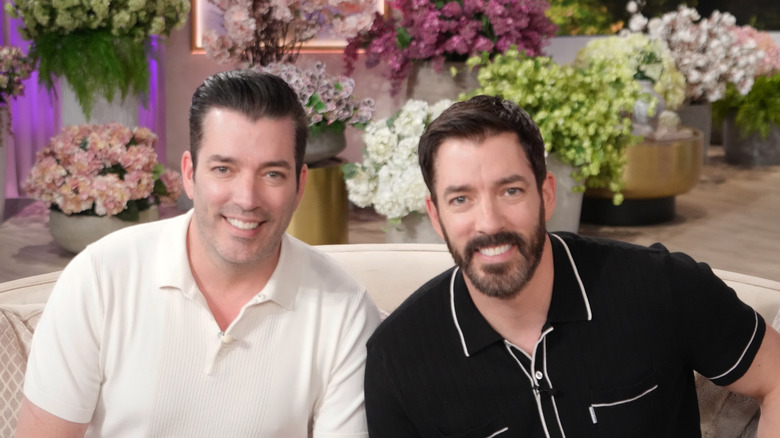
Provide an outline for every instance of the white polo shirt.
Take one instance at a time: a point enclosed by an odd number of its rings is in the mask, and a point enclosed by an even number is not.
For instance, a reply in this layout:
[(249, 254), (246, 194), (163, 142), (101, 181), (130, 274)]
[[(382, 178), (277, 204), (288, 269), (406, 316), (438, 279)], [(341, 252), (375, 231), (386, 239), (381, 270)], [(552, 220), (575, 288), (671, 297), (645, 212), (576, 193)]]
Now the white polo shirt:
[(366, 291), (329, 257), (285, 234), (279, 264), (266, 285), (247, 303), (223, 336), (191, 274), (186, 251), (186, 233), (193, 211), (179, 217), (127, 228), (101, 239), (74, 258), (59, 278), (35, 333), (25, 381), (25, 396), (39, 407), (71, 422), (91, 422), (86, 436), (129, 437), (151, 436), (214, 437), (367, 437), (363, 401), (363, 382), (366, 341), (381, 319)]

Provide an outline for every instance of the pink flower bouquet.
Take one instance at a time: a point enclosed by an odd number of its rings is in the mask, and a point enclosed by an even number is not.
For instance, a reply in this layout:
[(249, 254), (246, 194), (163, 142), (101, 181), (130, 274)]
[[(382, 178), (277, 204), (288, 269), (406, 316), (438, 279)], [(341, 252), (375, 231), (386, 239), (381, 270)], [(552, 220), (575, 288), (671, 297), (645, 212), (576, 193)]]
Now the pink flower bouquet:
[(139, 212), (161, 203), (174, 203), (182, 191), (181, 177), (177, 172), (165, 169), (157, 160), (155, 148), (158, 137), (147, 128), (137, 127), (132, 129), (116, 123), (101, 125), (87, 125), (69, 126), (51, 140), (47, 147), (37, 153), (36, 161), (24, 185), (24, 190), (33, 198), (49, 203), (52, 209), (57, 209), (68, 215), (74, 214), (99, 216), (114, 215), (123, 220), (136, 220)]
[(0, 104), (6, 104), (9, 98), (21, 95), (24, 91), (24, 85), (22, 81), (26, 80), (30, 75), (32, 71), (33, 65), (32, 61), (17, 47), (9, 46), (2, 46), (0, 49)]

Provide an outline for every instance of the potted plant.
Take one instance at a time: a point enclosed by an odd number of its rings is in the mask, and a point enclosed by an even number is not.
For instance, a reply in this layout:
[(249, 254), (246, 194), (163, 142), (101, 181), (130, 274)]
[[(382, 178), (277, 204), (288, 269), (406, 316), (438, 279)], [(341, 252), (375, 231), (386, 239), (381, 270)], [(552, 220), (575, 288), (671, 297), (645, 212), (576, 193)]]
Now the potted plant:
[(676, 10), (648, 20), (640, 11), (644, 2), (633, 2), (629, 3), (629, 11), (633, 12), (629, 25), (629, 32), (646, 32), (651, 39), (659, 39), (666, 42), (675, 60), (676, 67), (686, 78), (685, 104), (678, 109), (683, 124), (694, 127), (702, 131), (704, 135), (703, 155), (707, 156), (711, 133), (712, 117), (711, 103), (721, 99), (725, 94), (727, 83), (733, 83), (741, 94), (746, 94), (751, 88), (763, 55), (751, 38), (739, 38), (734, 16), (728, 13), (722, 13), (716, 10), (708, 18), (702, 18), (695, 9), (682, 5)]
[(540, 0), (491, 0), (483, 2), (451, 0), (397, 0), (388, 2), (391, 12), (385, 16), (376, 14), (372, 27), (349, 39), (344, 53), (347, 75), (352, 72), (360, 50), (364, 51), (366, 66), (373, 67), (382, 62), (388, 65), (392, 95), (397, 94), (404, 80), (410, 73), (414, 65), (423, 61), (432, 61), (435, 71), (442, 72), (445, 61), (463, 61), (472, 55), (486, 52), (492, 55), (502, 53), (514, 45), (533, 55), (540, 55), (543, 47), (556, 31), (556, 26), (544, 15), (549, 4)]
[[(611, 64), (616, 68), (622, 70), (622, 75), (626, 78), (632, 78), (642, 85), (643, 91), (634, 108), (634, 132), (638, 135), (652, 135), (656, 128), (658, 115), (666, 109), (675, 110), (684, 102), (685, 79), (675, 66), (675, 61), (665, 42), (658, 39), (650, 39), (645, 34), (631, 33), (617, 36), (594, 39), (578, 52), (575, 62), (578, 66), (584, 67), (596, 61)], [(647, 123), (644, 127), (650, 130), (641, 131), (637, 129), (638, 121)], [(653, 119), (652, 127), (649, 121), (640, 119)], [(639, 112), (647, 112), (639, 117)]]
[[(453, 103), (449, 100), (444, 100), (432, 105), (420, 100), (408, 100), (399, 111), (391, 117), (371, 122), (367, 127), (363, 135), (365, 146), (362, 163), (347, 163), (342, 166), (348, 192), (349, 200), (359, 207), (373, 207), (376, 212), (387, 217), (391, 226), (388, 240), (392, 241), (396, 231), (402, 229), (399, 225), (405, 222), (409, 226), (427, 224), (427, 220), (422, 217), (425, 213), (425, 198), (428, 194), (418, 162), (418, 142), (428, 124)], [(415, 239), (416, 241), (427, 240), (440, 241), (432, 229), (426, 232), (416, 231), (418, 235), (428, 236), (429, 239)], [(411, 241), (399, 236), (396, 241)]]
[(775, 165), (780, 163), (780, 73), (757, 77), (751, 91), (742, 96), (734, 86), (729, 86), (724, 98), (713, 104), (715, 119), (723, 121), (723, 143), (726, 161), (732, 164), (751, 165)]
[(480, 66), (478, 77), (480, 86), (469, 95), (483, 94), (500, 96), (516, 103), (528, 112), (538, 124), (549, 153), (563, 163), (573, 166), (572, 177), (578, 182), (572, 190), (583, 193), (585, 187), (606, 188), (614, 193), (614, 204), (622, 202), (622, 175), (624, 163), (623, 151), (638, 140), (631, 133), (631, 112), (642, 89), (618, 62), (596, 59), (584, 66), (558, 65), (549, 57), (530, 57), (515, 48), (491, 60), (486, 57), (469, 58), (468, 66)]
[(309, 165), (335, 156), (346, 148), (345, 130), (348, 125), (362, 130), (371, 119), (375, 110), (374, 99), (368, 98), (359, 101), (354, 95), (355, 80), (344, 75), (332, 76), (327, 74), (325, 63), (317, 62), (312, 69), (303, 69), (291, 64), (273, 63), (259, 69), (280, 76), (294, 89), (307, 114), (310, 136), (304, 161)]
[(259, 66), (281, 62), (295, 62), (303, 44), (314, 38), (322, 31), (329, 30), (335, 37), (348, 38), (370, 27), (376, 4), (369, 0), (335, 0), (327, 2), (307, 1), (298, 2), (262, 0), (247, 1), (243, 0), (211, 0), (223, 14), (222, 28), (207, 30), (204, 34), (204, 47), (208, 56), (222, 63), (231, 63), (240, 62), (250, 66)]
[(744, 26), (737, 30), (738, 38), (754, 40), (764, 55), (758, 68), (754, 84), (749, 92), (743, 96), (733, 85), (729, 85), (724, 98), (713, 104), (714, 120), (723, 123), (723, 143), (726, 161), (733, 164), (761, 165), (770, 164), (780, 164), (780, 99), (780, 49), (768, 33), (758, 31), (750, 26)]
[[(78, 252), (88, 243), (113, 230), (142, 220), (153, 220), (158, 217), (156, 206), (163, 202), (173, 204), (183, 191), (180, 175), (158, 163), (155, 148), (158, 137), (146, 128), (129, 128), (116, 122), (103, 125), (74, 125), (65, 127), (60, 134), (51, 139), (47, 147), (36, 154), (36, 161), (22, 187), (30, 197), (47, 203), (50, 208), (50, 229), (55, 240), (68, 250)], [(99, 221), (91, 220), (84, 231), (99, 233), (76, 239), (73, 231), (62, 228), (83, 218), (103, 218)]]
[(190, 0), (173, 0), (141, 1), (124, 0), (105, 2), (62, 2), (11, 0), (5, 4), (6, 11), (14, 18), (22, 17), (23, 25), (19, 32), (23, 38), (32, 42), (29, 55), (38, 67), (40, 80), (49, 90), (53, 90), (55, 77), (65, 78), (73, 90), (85, 116), (89, 120), (96, 95), (104, 96), (110, 103), (118, 90), (123, 100), (131, 92), (145, 99), (149, 89), (149, 68), (147, 56), (151, 50), (151, 38), (156, 35), (167, 36), (173, 29), (181, 27), (187, 19), (190, 7)]

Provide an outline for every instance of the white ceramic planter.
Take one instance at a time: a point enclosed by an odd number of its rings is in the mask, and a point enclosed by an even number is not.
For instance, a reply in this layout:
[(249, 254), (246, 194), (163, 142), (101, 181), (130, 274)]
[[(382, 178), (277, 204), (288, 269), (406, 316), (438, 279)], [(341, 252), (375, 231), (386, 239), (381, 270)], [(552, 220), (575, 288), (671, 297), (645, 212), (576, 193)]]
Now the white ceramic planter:
[(145, 222), (150, 222), (159, 219), (159, 211), (156, 205), (139, 213), (139, 222), (124, 221), (112, 216), (95, 216), (67, 215), (58, 211), (50, 210), (49, 228), (54, 241), (65, 250), (73, 253), (77, 253), (83, 250), (86, 246), (108, 234), (123, 228)]

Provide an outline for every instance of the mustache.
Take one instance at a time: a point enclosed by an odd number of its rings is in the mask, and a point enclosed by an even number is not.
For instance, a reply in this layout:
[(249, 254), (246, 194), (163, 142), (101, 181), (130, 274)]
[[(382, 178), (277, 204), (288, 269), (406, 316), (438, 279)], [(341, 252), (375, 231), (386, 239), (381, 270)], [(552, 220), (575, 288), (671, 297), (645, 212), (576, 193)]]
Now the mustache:
[(479, 236), (469, 241), (466, 246), (464, 255), (467, 263), (471, 261), (475, 252), (481, 248), (508, 244), (517, 246), (521, 254), (527, 256), (528, 246), (528, 242), (518, 233), (507, 231), (502, 231), (492, 235), (485, 235)]

